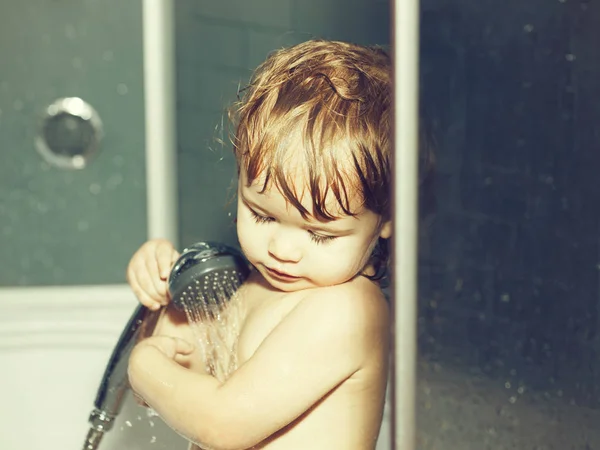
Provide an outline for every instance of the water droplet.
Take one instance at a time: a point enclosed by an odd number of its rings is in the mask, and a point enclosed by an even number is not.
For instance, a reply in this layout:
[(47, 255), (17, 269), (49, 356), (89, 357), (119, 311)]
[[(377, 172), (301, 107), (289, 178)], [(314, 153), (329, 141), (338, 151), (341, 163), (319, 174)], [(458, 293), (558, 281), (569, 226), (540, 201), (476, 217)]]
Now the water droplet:
[(128, 92), (128, 88), (126, 84), (120, 83), (117, 87), (117, 92), (121, 95), (126, 95)]
[(152, 444), (156, 442), (156, 436), (152, 436), (150, 440), (151, 445)]
[(90, 185), (89, 189), (91, 194), (96, 195), (100, 193), (101, 192), (101, 188), (100, 184), (94, 183)]
[(569, 53), (565, 55), (565, 59), (568, 61), (572, 62), (573, 61), (576, 59), (576, 55), (572, 54), (573, 53)]
[(509, 402), (512, 404), (516, 403), (517, 399), (517, 397), (516, 396), (512, 396), (509, 398)]
[(89, 223), (86, 221), (79, 221), (77, 225), (78, 232), (79, 231), (85, 231), (89, 229)]
[(132, 423), (130, 421), (126, 421), (125, 423), (128, 427), (132, 427)]
[(505, 381), (505, 387), (506, 389), (510, 389), (511, 388), (511, 384), (508, 380), (506, 383)]
[(526, 24), (524, 27), (524, 31), (528, 33), (530, 33), (534, 30), (534, 26), (531, 24)]

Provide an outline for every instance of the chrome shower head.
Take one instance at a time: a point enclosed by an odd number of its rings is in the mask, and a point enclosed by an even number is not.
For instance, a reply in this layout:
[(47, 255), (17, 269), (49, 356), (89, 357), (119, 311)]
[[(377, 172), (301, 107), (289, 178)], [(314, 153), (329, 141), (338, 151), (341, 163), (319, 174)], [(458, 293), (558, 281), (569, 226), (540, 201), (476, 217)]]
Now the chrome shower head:
[(209, 242), (199, 242), (185, 249), (173, 267), (168, 280), (168, 288), (171, 300), (176, 308), (180, 310), (189, 310), (193, 305), (201, 306), (202, 312), (210, 318), (214, 318), (226, 303), (234, 294), (247, 277), (249, 273), (249, 264), (239, 251), (233, 248), (222, 244)]

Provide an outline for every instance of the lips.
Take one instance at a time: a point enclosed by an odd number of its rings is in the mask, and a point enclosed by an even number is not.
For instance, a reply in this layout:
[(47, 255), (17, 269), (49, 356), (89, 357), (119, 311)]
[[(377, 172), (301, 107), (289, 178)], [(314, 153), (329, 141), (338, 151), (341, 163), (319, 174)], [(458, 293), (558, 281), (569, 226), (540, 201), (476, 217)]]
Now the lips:
[(287, 281), (291, 281), (299, 279), (301, 277), (298, 277), (282, 272), (276, 270), (265, 266), (266, 269), (269, 274), (274, 277), (281, 280)]

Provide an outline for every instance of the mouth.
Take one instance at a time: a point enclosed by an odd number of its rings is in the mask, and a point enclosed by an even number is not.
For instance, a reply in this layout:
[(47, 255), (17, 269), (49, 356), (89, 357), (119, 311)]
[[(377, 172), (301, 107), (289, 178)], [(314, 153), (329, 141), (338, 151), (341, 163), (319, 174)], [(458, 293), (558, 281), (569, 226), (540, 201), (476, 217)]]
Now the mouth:
[(299, 277), (293, 276), (283, 272), (278, 271), (274, 269), (264, 266), (267, 272), (273, 277), (280, 280), (285, 281), (294, 281), (299, 279), (302, 277)]

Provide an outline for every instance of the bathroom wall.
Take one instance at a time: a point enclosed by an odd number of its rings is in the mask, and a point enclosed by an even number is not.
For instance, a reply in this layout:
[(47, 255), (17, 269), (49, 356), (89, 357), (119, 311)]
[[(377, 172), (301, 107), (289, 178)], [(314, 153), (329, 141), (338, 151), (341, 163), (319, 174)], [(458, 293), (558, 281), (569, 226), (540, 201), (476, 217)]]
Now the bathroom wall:
[[(51, 2), (32, 0), (25, 2), (1, 2), (0, 7), (0, 57), (4, 64), (0, 76), (0, 147), (3, 153), (0, 174), (0, 287), (43, 285), (80, 285), (124, 282), (125, 266), (134, 249), (143, 242), (146, 232), (144, 145), (141, 0), (124, 2), (88, 0)], [(52, 167), (37, 152), (34, 143), (46, 107), (59, 97), (80, 96), (97, 110), (103, 123), (105, 136), (99, 152), (84, 170), (68, 170)]]
[(419, 401), (420, 449), (540, 448), (553, 449), (600, 447), (600, 436), (596, 430), (599, 412), (598, 320), (599, 248), (598, 170), (600, 166), (599, 137), (596, 124), (600, 119), (600, 65), (597, 53), (599, 4), (583, 0), (479, 2), (422, 0), (422, 62), (424, 111), (437, 137), (435, 186), (436, 210), (422, 233), (421, 257), (420, 334), (421, 355)]
[[(55, 450), (81, 447), (87, 430), (87, 418), (111, 351), (136, 302), (125, 283), (125, 267), (133, 251), (146, 239), (146, 220), (142, 24), (142, 1), (95, 0), (55, 1), (0, 1), (0, 203), (0, 397), (0, 447), (4, 450)], [(94, 107), (103, 121), (104, 135), (100, 150), (83, 170), (66, 170), (52, 166), (36, 151), (35, 143), (45, 108), (59, 97), (79, 96)]]

